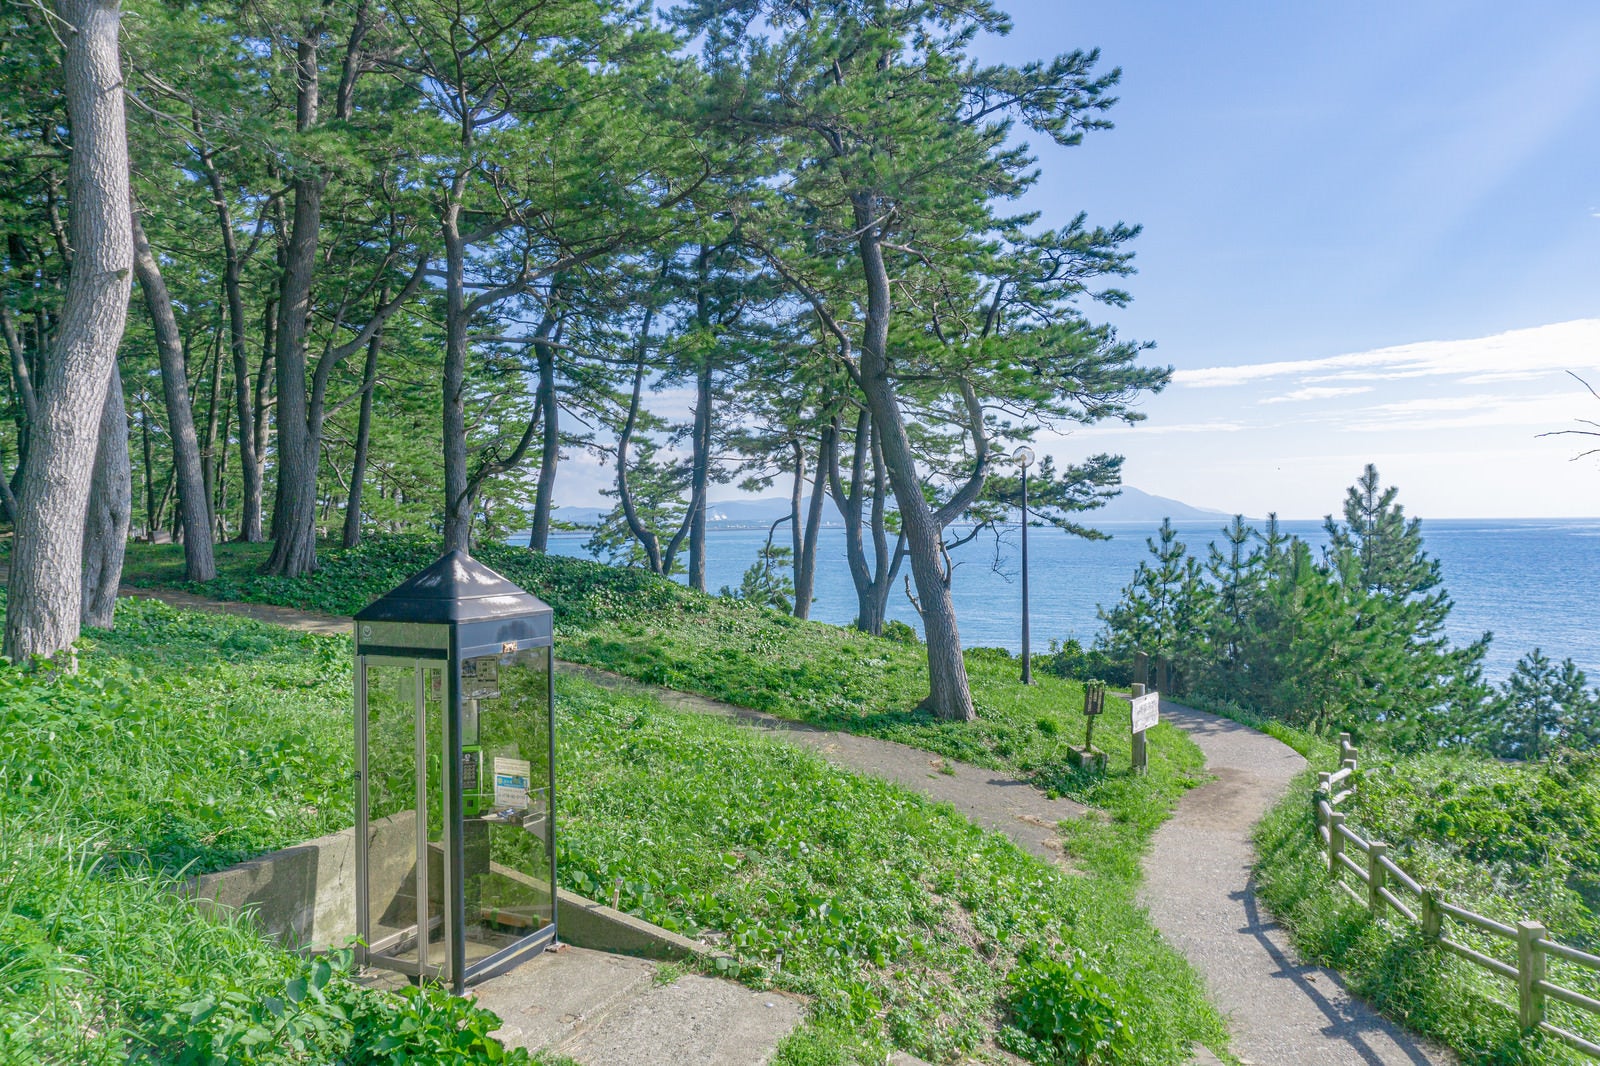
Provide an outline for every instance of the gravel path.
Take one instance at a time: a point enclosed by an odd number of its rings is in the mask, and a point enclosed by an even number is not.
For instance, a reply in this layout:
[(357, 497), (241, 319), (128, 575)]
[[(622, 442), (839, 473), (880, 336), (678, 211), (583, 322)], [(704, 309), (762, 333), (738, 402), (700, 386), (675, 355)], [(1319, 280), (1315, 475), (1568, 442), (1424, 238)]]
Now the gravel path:
[(1251, 832), (1258, 819), (1287, 791), (1291, 778), (1305, 767), (1304, 759), (1278, 740), (1226, 719), (1162, 700), (1161, 717), (1187, 731), (1204, 752), (1213, 781), (1184, 795), (1173, 817), (1154, 835), (1140, 897), (1161, 933), (1203, 973), (1214, 1003), (1229, 1016), (1236, 1054), (1246, 1063), (1306, 1066), (1389, 1066), (1456, 1063), (1453, 1054), (1405, 1031), (1350, 995), (1337, 973), (1298, 962), (1284, 930), (1263, 913), (1255, 892)]

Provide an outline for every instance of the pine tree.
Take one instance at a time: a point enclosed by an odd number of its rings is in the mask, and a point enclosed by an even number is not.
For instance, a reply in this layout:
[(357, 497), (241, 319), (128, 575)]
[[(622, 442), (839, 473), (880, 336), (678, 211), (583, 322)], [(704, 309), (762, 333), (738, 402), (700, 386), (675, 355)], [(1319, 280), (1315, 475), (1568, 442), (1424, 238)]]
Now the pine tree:
[(1256, 570), (1261, 558), (1261, 550), (1250, 546), (1257, 536), (1255, 530), (1244, 523), (1242, 515), (1235, 515), (1233, 521), (1222, 529), (1225, 549), (1220, 549), (1214, 541), (1208, 548), (1207, 574), (1215, 584), (1215, 602), (1206, 628), (1219, 674), (1215, 680), (1225, 694), (1232, 695), (1237, 692), (1246, 644), (1249, 638), (1249, 617), (1256, 581)]
[(1558, 747), (1591, 748), (1600, 742), (1600, 690), (1588, 690), (1586, 675), (1568, 658), (1557, 664), (1536, 648), (1518, 661), (1512, 673), (1488, 705), (1476, 743), (1492, 754), (1506, 758), (1530, 760), (1548, 758)]
[(1444, 629), (1453, 604), (1443, 586), (1440, 564), (1424, 551), (1420, 519), (1407, 521), (1395, 487), (1381, 488), (1376, 466), (1368, 464), (1357, 484), (1347, 491), (1342, 524), (1329, 516), (1325, 522), (1330, 542), (1323, 565), (1352, 615), (1352, 635), (1366, 650), (1348, 693), (1344, 720), (1365, 722), (1382, 731), (1388, 743), (1401, 748), (1419, 749), (1464, 739), (1486, 693), (1481, 683), (1481, 663), (1490, 635), (1461, 649), (1452, 646)]
[(1145, 652), (1153, 661), (1164, 659), (1176, 665), (1180, 691), (1185, 680), (1201, 676), (1205, 671), (1204, 620), (1210, 611), (1212, 591), (1204, 582), (1204, 571), (1198, 560), (1188, 554), (1186, 545), (1179, 540), (1169, 518), (1164, 520), (1155, 537), (1146, 539), (1150, 558), (1139, 565), (1130, 584), (1122, 590), (1122, 601), (1110, 609), (1100, 608), (1099, 616), (1107, 628), (1100, 644), (1118, 658), (1129, 659), (1137, 652)]

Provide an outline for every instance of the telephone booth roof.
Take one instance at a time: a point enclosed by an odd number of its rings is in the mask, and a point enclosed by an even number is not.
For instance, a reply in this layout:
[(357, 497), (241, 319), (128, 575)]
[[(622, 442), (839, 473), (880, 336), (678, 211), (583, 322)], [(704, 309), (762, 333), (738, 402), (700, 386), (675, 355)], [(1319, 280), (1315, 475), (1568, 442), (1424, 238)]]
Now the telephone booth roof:
[(368, 605), (354, 616), (357, 622), (396, 622), (461, 626), (488, 623), (531, 623), (531, 627), (512, 626), (520, 632), (508, 632), (500, 639), (537, 639), (551, 636), (553, 608), (460, 550), (452, 550), (388, 593)]

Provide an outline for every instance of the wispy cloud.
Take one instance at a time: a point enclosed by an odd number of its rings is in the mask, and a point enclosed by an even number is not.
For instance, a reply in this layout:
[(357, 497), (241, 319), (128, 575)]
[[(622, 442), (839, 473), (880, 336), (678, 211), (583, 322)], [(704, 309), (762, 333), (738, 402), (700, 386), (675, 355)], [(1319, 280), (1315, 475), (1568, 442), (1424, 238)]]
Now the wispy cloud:
[(1361, 386), (1309, 386), (1300, 388), (1286, 394), (1262, 399), (1258, 403), (1269, 404), (1319, 400), (1359, 394), (1372, 391), (1373, 386), (1363, 385)]
[(1109, 422), (1074, 429), (1069, 436), (1073, 438), (1128, 434), (1135, 434), (1142, 437), (1151, 435), (1229, 433), (1256, 428), (1237, 421), (1216, 421), (1166, 424), (1154, 421), (1135, 423)]
[(1328, 357), (1176, 371), (1174, 383), (1199, 388), (1235, 386), (1276, 378), (1300, 377), (1308, 381), (1371, 381), (1410, 377), (1450, 376), (1455, 377), (1513, 372), (1519, 374), (1600, 368), (1600, 319), (1583, 319), (1466, 340), (1426, 342)]
[(1378, 432), (1412, 430), (1438, 430), (1512, 426), (1547, 427), (1560, 420), (1558, 413), (1560, 406), (1573, 398), (1565, 393), (1511, 398), (1489, 395), (1420, 398), (1375, 406), (1354, 412), (1344, 428), (1359, 432)]

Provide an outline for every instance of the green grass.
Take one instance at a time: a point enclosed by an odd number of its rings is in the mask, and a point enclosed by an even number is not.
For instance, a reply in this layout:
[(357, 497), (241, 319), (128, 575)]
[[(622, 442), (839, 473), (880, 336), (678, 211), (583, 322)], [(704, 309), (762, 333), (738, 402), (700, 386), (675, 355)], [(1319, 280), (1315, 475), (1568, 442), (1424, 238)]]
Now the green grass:
[[(973, 648), (965, 657), (978, 718), (971, 722), (943, 721), (916, 707), (926, 692), (925, 649), (696, 592), (643, 572), (489, 543), (477, 550), (480, 559), (550, 603), (556, 613), (557, 651), (563, 658), (615, 671), (645, 682), (696, 693), (790, 719), (900, 742), (1030, 780), (1052, 794), (1067, 795), (1106, 811), (1108, 822), (1064, 827), (1064, 841), (1080, 867), (1133, 881), (1147, 839), (1185, 790), (1203, 780), (1203, 756), (1182, 731), (1163, 725), (1150, 732), (1150, 771), (1133, 776), (1126, 701), (1112, 698), (1095, 734), (1095, 745), (1109, 753), (1111, 771), (1107, 775), (1083, 774), (1068, 763), (1067, 748), (1083, 741), (1082, 688), (1078, 682), (1037, 674), (1034, 686), (1020, 686), (1018, 664), (1003, 651)], [(420, 537), (383, 537), (351, 550), (324, 546), (318, 573), (293, 580), (262, 575), (267, 545), (218, 545), (219, 578), (200, 587), (183, 583), (180, 546), (131, 545), (123, 580), (133, 586), (183, 588), (220, 599), (270, 603), (340, 615), (352, 614), (434, 560), (437, 543)]]
[[(114, 1062), (140, 1050), (173, 1061), (182, 1047), (294, 1030), (311, 1051), (249, 1045), (234, 1061), (339, 1061), (333, 1037), (316, 1030), (337, 1011), (368, 1035), (404, 1017), (485, 1027), (448, 1002), (393, 1003), (333, 975), (326, 985), (328, 1005), (278, 1014), (310, 965), (263, 942), (248, 926), (201, 920), (167, 889), (178, 872), (206, 870), (350, 824), (350, 642), (291, 633), (245, 620), (124, 600), (115, 632), (87, 635), (77, 678), (49, 678), (0, 667), (0, 870), (0, 1060)], [(780, 1063), (881, 1062), (888, 1047), (904, 1047), (936, 1061), (983, 1052), (1006, 1018), (1004, 978), (1018, 960), (1082, 951), (1108, 973), (1131, 1020), (1137, 1063), (1180, 1063), (1193, 1040), (1219, 1047), (1226, 1038), (1193, 973), (1143, 919), (1126, 880), (1077, 877), (1044, 864), (944, 808), (880, 782), (840, 772), (814, 756), (731, 724), (561, 680), (562, 878), (571, 888), (602, 897), (621, 875), (625, 909), (691, 935), (715, 929), (735, 955), (731, 976), (810, 996), (811, 1020), (781, 1048)]]
[[(184, 615), (156, 604), (123, 603), (118, 632), (88, 636), (79, 675), (59, 676), (0, 668), (0, 1062), (344, 1063), (389, 1061), (402, 1054), (485, 1061), (485, 1032), (496, 1020), (436, 991), (401, 999), (363, 990), (337, 965), (303, 959), (269, 945), (247, 921), (204, 920), (173, 891), (181, 874), (213, 869), (350, 823), (348, 647), (224, 617)], [(379, 1047), (409, 1031), (396, 1048)]]

